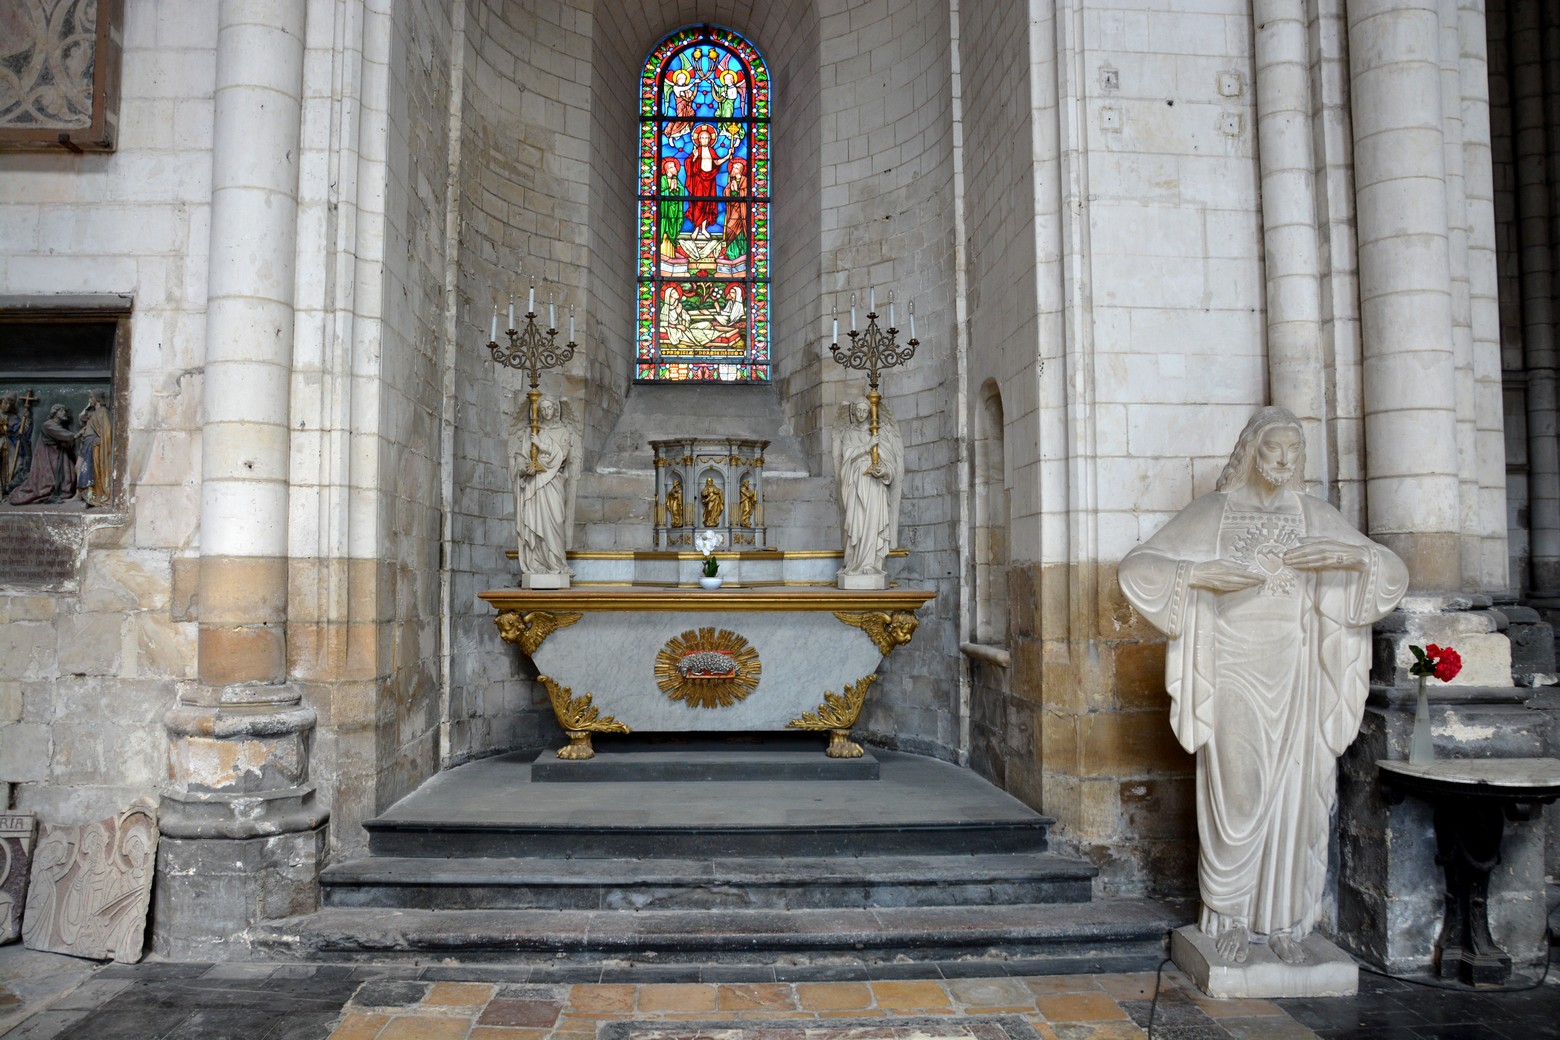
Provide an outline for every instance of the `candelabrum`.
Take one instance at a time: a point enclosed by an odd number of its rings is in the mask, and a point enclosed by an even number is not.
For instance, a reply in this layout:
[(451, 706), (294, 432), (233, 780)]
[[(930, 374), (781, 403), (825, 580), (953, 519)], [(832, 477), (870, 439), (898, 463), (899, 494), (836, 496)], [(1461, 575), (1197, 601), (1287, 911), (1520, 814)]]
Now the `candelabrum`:
[(851, 298), (851, 328), (847, 334), (849, 343), (843, 348), (838, 341), (838, 317), (834, 318), (830, 351), (835, 361), (848, 369), (866, 372), (868, 377), (867, 401), (869, 405), (871, 441), (871, 461), (874, 468), (878, 465), (879, 404), (881, 400), (879, 380), (881, 370), (906, 364), (915, 354), (919, 342), (915, 337), (914, 301), (909, 302), (909, 328), (910, 338), (903, 347), (896, 343), (898, 331), (894, 315), (895, 308), (892, 290), (888, 295), (887, 328), (878, 327), (874, 288), (869, 293), (866, 329), (858, 331), (855, 327), (857, 302), (855, 293)]
[(555, 306), (550, 297), (548, 304), (548, 327), (544, 330), (539, 326), (535, 309), (535, 291), (532, 287), (529, 297), (525, 328), (521, 331), (515, 327), (514, 303), (512, 296), (508, 310), (507, 346), (498, 341), (498, 308), (495, 303), (488, 346), (494, 361), (507, 367), (526, 372), (529, 380), (528, 399), (531, 434), (531, 467), (533, 472), (541, 472), (537, 437), (540, 431), (539, 404), (542, 396), (539, 386), (540, 373), (544, 370), (560, 367), (572, 359), (577, 345), (574, 341), (574, 307), (569, 308), (569, 341), (560, 349), (556, 344), (557, 335)]

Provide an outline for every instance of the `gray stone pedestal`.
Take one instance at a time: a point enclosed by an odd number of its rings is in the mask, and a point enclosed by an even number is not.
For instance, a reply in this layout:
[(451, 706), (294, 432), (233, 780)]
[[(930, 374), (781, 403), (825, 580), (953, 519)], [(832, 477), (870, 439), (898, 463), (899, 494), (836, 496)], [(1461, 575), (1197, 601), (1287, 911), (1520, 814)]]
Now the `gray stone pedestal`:
[(1314, 932), (1301, 944), (1307, 958), (1303, 964), (1289, 964), (1279, 959), (1265, 944), (1252, 943), (1247, 961), (1238, 965), (1226, 962), (1216, 952), (1213, 939), (1205, 935), (1193, 924), (1174, 930), (1171, 940), (1171, 956), (1175, 964), (1190, 977), (1205, 994), (1217, 998), (1258, 998), (1352, 996), (1358, 992), (1358, 967), (1353, 958)]

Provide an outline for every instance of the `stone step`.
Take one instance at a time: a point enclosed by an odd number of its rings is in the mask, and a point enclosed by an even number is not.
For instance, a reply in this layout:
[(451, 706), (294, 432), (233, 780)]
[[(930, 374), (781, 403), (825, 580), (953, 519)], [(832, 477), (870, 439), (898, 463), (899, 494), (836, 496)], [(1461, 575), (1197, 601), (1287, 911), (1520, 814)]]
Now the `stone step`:
[(440, 857), (546, 857), (566, 848), (573, 858), (651, 858), (672, 853), (685, 857), (743, 857), (909, 855), (937, 855), (951, 849), (989, 853), (1041, 853), (1047, 851), (1050, 818), (1040, 817), (1024, 820), (998, 820), (936, 825), (841, 826), (813, 825), (733, 827), (657, 826), (593, 823), (576, 826), (554, 824), (432, 822), (379, 818), (365, 822), (371, 853), (376, 856)]
[(560, 858), (490, 858), (373, 857), (332, 865), (320, 876), (326, 905), (343, 907), (619, 909), (811, 909), (829, 907), (973, 906), (1006, 903), (1087, 903), (1096, 869), (1083, 861), (1047, 854), (989, 854), (977, 855), (824, 857), (608, 860)]
[(1021, 965), (1024, 974), (1153, 970), (1164, 956), (1168, 931), (1191, 920), (1191, 907), (1139, 899), (1113, 899), (1090, 903), (962, 907), (769, 910), (592, 910), (327, 908), (312, 914), (262, 923), (255, 931), (256, 954), (285, 959), (377, 960), (438, 957), (444, 963), (695, 964), (782, 965), (789, 977), (806, 978), (810, 969), (838, 972), (853, 963), (956, 962), (976, 975), (1002, 975), (1005, 965)]

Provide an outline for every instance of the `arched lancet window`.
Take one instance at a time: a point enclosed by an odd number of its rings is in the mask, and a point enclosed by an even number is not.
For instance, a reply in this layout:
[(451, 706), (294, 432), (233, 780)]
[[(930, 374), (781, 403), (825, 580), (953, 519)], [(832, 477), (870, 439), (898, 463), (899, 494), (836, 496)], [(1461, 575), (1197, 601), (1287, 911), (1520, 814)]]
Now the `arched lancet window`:
[(769, 75), (760, 54), (744, 38), (727, 29), (698, 25), (680, 30), (659, 43), (644, 64), (640, 92), (638, 279), (636, 381), (749, 383), (770, 380), (769, 247)]

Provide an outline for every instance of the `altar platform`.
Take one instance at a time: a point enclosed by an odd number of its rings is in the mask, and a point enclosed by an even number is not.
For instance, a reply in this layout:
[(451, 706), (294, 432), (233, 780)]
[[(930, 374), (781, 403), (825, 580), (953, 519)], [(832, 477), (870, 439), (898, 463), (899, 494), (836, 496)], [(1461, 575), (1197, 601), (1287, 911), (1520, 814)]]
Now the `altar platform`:
[[(370, 856), (330, 866), (321, 877), (325, 907), (313, 914), (269, 922), (257, 952), (273, 957), (366, 960), (406, 957), (477, 963), (817, 965), (1022, 961), (1038, 973), (1151, 969), (1162, 959), (1167, 930), (1190, 919), (1190, 908), (1140, 899), (1092, 900), (1093, 866), (1050, 847), (1049, 820), (956, 764), (876, 748), (854, 761), (827, 760), (804, 735), (643, 740), (626, 735), (588, 764), (600, 779), (539, 780), (534, 751), (498, 756), (444, 771), (368, 824)], [(839, 765), (841, 780), (789, 773), (799, 762), (808, 772)], [(688, 762), (705, 759), (711, 779), (689, 779)]]

